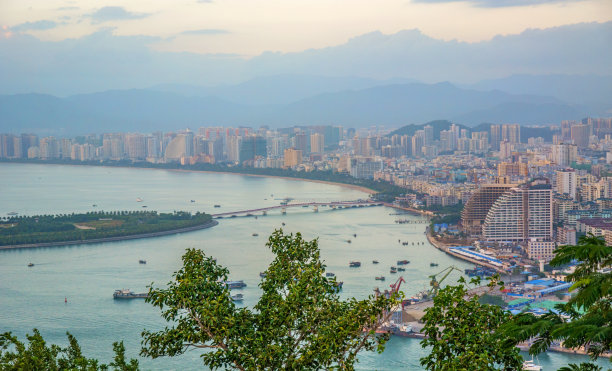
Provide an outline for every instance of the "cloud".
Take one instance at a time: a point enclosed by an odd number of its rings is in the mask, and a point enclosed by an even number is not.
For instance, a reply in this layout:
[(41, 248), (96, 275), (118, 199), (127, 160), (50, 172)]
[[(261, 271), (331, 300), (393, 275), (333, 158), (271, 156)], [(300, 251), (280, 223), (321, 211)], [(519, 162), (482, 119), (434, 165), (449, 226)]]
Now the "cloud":
[(106, 6), (89, 15), (94, 23), (99, 23), (116, 20), (124, 20), (141, 19), (147, 17), (151, 15), (150, 13), (139, 13), (127, 11), (125, 8), (116, 6)]
[(65, 7), (60, 7), (55, 10), (62, 11), (77, 10), (81, 9), (79, 7), (75, 6), (63, 6)]
[(31, 30), (45, 30), (52, 29), (60, 25), (54, 21), (48, 20), (41, 20), (39, 21), (22, 23), (12, 27), (10, 27), (11, 31), (17, 32), (21, 32)]
[(190, 30), (184, 31), (179, 34), (183, 35), (212, 35), (227, 34), (231, 33), (227, 30), (219, 29), (200, 29), (196, 30)]
[(214, 1), (212, 0), (197, 0), (198, 3), (211, 3)]
[(569, 2), (573, 2), (584, 1), (582, 0), (412, 0), (413, 2), (420, 3), (432, 3), (430, 4), (439, 3), (462, 2), (467, 2), (472, 4), (478, 7), (487, 8), (512, 7), (537, 5), (553, 3)]

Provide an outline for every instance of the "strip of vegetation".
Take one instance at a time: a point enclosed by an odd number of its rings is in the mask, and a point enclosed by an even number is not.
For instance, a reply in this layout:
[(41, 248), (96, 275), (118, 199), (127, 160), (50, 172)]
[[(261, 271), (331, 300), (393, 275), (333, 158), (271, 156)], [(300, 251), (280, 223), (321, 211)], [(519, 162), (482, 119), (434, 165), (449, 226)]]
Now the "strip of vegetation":
[(223, 164), (212, 164), (200, 163), (192, 165), (182, 165), (178, 163), (164, 163), (134, 162), (126, 160), (120, 161), (76, 161), (64, 159), (43, 160), (35, 159), (2, 159), (0, 162), (42, 163), (80, 165), (130, 167), (164, 169), (175, 169), (233, 173), (251, 175), (274, 176), (284, 177), (308, 180), (317, 180), (352, 185), (367, 188), (377, 192), (371, 197), (378, 201), (389, 202), (393, 202), (395, 198), (405, 194), (414, 192), (382, 180), (361, 179), (355, 178), (346, 173), (341, 173), (330, 170), (323, 171), (319, 170), (307, 172), (303, 171), (296, 171), (289, 169), (267, 168), (259, 168), (240, 166), (230, 166)]
[(153, 211), (121, 211), (107, 212), (101, 211), (82, 214), (70, 214), (48, 215), (3, 217), (0, 221), (0, 246), (4, 246), (89, 240), (116, 237), (122, 237), (168, 231), (204, 225), (212, 221), (212, 217), (208, 214), (198, 212), (194, 214), (188, 212), (160, 213)]

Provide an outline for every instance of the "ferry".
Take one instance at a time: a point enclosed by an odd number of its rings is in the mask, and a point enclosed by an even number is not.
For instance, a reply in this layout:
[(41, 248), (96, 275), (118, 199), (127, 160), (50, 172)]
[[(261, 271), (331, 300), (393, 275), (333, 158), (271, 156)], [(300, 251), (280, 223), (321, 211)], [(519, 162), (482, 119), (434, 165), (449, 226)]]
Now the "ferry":
[(243, 300), (243, 294), (239, 294), (241, 293), (233, 295), (232, 294), (231, 299), (235, 302), (242, 302)]
[(148, 297), (148, 293), (135, 293), (131, 291), (128, 289), (120, 289), (122, 290), (116, 289), (113, 295), (114, 300), (115, 299), (129, 299), (142, 298), (146, 298)]
[(243, 288), (247, 286), (242, 279), (238, 281), (226, 281), (225, 283), (229, 289), (238, 289)]
[(352, 261), (349, 263), (349, 267), (359, 267), (361, 266), (361, 262), (357, 261)]

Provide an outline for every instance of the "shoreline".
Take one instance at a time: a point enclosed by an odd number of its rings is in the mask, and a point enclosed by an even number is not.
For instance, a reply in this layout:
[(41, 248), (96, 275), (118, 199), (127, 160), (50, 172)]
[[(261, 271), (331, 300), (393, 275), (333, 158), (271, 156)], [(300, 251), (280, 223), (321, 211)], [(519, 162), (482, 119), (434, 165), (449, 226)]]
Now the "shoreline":
[(163, 231), (132, 235), (109, 237), (85, 240), (60, 241), (56, 242), (50, 242), (29, 244), (11, 245), (0, 246), (0, 250), (25, 249), (30, 248), (53, 247), (98, 243), (123, 241), (128, 240), (157, 237), (181, 233), (210, 228), (218, 225), (218, 221), (212, 220), (204, 224), (195, 226), (194, 226), (175, 229)]
[(149, 170), (161, 170), (175, 172), (200, 173), (221, 174), (266, 178), (273, 178), (296, 181), (303, 181), (338, 186), (358, 191), (369, 194), (376, 194), (378, 192), (369, 188), (351, 184), (314, 179), (310, 179), (295, 177), (290, 177), (273, 175), (255, 174), (251, 174), (239, 172), (204, 170), (182, 169), (147, 167), (130, 166), (120, 165), (115, 166), (105, 165), (82, 164), (72, 163), (24, 162), (13, 162), (7, 161), (1, 163), (16, 164), (53, 165), (64, 166), (85, 166), (90, 167), (113, 168), (138, 169)]

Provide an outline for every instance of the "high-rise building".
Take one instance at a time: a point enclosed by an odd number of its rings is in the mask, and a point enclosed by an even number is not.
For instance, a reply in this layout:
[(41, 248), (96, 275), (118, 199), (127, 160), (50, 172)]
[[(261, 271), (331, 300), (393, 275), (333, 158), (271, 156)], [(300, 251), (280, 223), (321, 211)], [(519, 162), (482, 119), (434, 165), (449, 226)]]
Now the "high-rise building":
[(573, 125), (571, 128), (571, 138), (574, 144), (578, 146), (579, 148), (583, 148), (588, 147), (589, 143), (590, 131), (590, 125), (581, 124), (579, 125)]
[(528, 170), (528, 165), (525, 163), (517, 162), (513, 163), (505, 162), (500, 162), (498, 165), (498, 177), (508, 177), (512, 179), (522, 177), (527, 177), (529, 173)]
[(503, 124), (501, 128), (501, 141), (506, 141), (510, 143), (519, 143), (521, 142), (520, 133), (520, 125), (518, 124)]
[(315, 133), (313, 133), (310, 137), (311, 148), (311, 152), (314, 153), (321, 154), (324, 152), (325, 142), (325, 138), (323, 134)]
[(136, 160), (144, 160), (147, 156), (147, 149), (146, 138), (144, 135), (137, 133), (132, 134), (127, 134), (125, 138), (127, 150), (126, 152), (129, 159), (133, 161)]
[(536, 239), (540, 241), (551, 241), (553, 236), (552, 188), (546, 179), (535, 179), (531, 183), (510, 189), (498, 198), (491, 207), (485, 219), (483, 226), (483, 236), (486, 240), (495, 241), (527, 241), (531, 239)]
[(251, 161), (258, 157), (267, 158), (267, 143), (265, 138), (259, 135), (249, 135), (244, 137), (243, 136), (240, 146), (239, 157), (239, 161), (241, 164), (247, 161)]
[(556, 164), (560, 166), (566, 167), (571, 166), (573, 162), (576, 162), (578, 154), (577, 146), (572, 144), (562, 143), (563, 144), (552, 145), (552, 161)]
[(555, 176), (555, 191), (560, 194), (566, 194), (574, 200), (576, 200), (577, 178), (575, 170), (571, 169), (566, 169), (564, 170), (556, 171)]
[(302, 162), (302, 151), (294, 148), (289, 148), (284, 150), (284, 167), (290, 168), (301, 164)]
[(432, 126), (430, 125), (426, 125), (423, 130), (424, 132), (424, 136), (423, 140), (424, 142), (424, 146), (431, 146), (434, 140), (434, 131)]
[(500, 125), (491, 125), (490, 128), (490, 144), (492, 148), (492, 150), (499, 150), (499, 148), (501, 140), (501, 129)]
[(417, 130), (412, 138), (412, 146), (411, 150), (413, 157), (420, 157), (423, 153), (422, 149), (424, 144), (424, 137), (425, 135), (423, 130)]
[(476, 192), (473, 193), (466, 203), (461, 214), (461, 224), (464, 231), (470, 234), (480, 234), (482, 231), (482, 226), (489, 210), (495, 201), (503, 194), (510, 189), (517, 186), (515, 184), (482, 184)]
[(297, 150), (301, 150), (303, 154), (306, 154), (310, 152), (309, 145), (309, 139), (307, 135), (303, 132), (300, 132), (295, 135), (294, 139), (295, 143), (295, 147)]
[(40, 159), (54, 159), (60, 157), (60, 153), (59, 142), (56, 138), (52, 137), (45, 137), (40, 140)]

